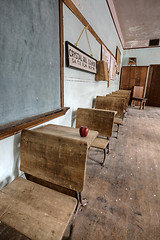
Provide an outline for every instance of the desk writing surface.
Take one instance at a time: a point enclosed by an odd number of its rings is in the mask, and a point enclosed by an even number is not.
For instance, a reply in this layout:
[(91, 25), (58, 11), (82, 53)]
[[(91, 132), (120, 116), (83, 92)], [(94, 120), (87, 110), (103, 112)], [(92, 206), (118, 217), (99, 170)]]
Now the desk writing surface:
[(67, 127), (59, 125), (47, 124), (49, 125), (43, 126), (33, 130), (34, 131), (43, 133), (56, 135), (59, 136), (66, 137), (78, 140), (81, 140), (87, 142), (88, 147), (90, 147), (95, 138), (98, 136), (98, 132), (97, 131), (89, 130), (87, 137), (81, 137), (79, 133), (79, 129), (77, 128)]
[[(71, 218), (77, 203), (76, 199), (48, 188), (42, 186), (33, 182), (24, 179), (20, 177), (17, 178), (11, 183), (6, 187), (0, 191), (0, 221), (16, 230), (24, 235), (30, 239), (35, 240), (58, 240), (62, 239), (63, 234)], [(0, 234), (0, 239), (4, 236)]]

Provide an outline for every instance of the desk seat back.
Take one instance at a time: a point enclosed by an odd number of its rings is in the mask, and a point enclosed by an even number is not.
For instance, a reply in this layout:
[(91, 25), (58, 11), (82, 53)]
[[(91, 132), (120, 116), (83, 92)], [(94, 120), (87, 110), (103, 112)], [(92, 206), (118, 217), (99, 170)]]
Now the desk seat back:
[(134, 86), (133, 89), (133, 97), (139, 98), (143, 98), (144, 96), (144, 87), (142, 86)]
[(78, 128), (80, 128), (80, 126), (86, 126), (91, 130), (93, 130), (98, 131), (100, 136), (110, 137), (112, 136), (112, 132), (114, 120), (115, 112), (113, 111), (107, 111), (99, 109), (80, 108), (77, 109), (76, 126)]
[(124, 99), (120, 98), (109, 98), (105, 96), (98, 96), (96, 97), (95, 108), (97, 109), (101, 109), (108, 110), (117, 111), (117, 113), (115, 117), (123, 118), (124, 103)]
[(127, 103), (129, 103), (131, 96), (131, 91), (127, 92), (124, 92), (119, 90), (120, 91), (114, 92), (113, 91), (112, 95), (117, 95), (122, 97), (126, 97), (127, 99)]
[(131, 94), (131, 90), (128, 90), (120, 89), (114, 92), (119, 92)]
[(79, 140), (74, 140), (69, 138), (63, 137), (59, 137), (49, 134), (33, 131), (35, 130), (23, 130), (21, 138), (21, 148), (20, 152), (21, 156), (21, 164), (20, 169), (26, 173), (38, 178), (65, 188), (80, 192), (83, 190), (86, 168), (87, 152), (88, 150), (86, 142)]
[(116, 94), (109, 94), (111, 95), (106, 95), (106, 97), (111, 98), (119, 98), (123, 99), (124, 103), (124, 109), (125, 111), (128, 105), (128, 101), (127, 96), (123, 96)]

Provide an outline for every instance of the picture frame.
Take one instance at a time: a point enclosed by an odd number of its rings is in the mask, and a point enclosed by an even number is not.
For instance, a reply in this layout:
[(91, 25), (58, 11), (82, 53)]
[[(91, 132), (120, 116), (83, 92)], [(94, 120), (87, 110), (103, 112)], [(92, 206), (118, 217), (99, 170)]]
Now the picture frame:
[(97, 60), (92, 57), (71, 43), (67, 41), (65, 42), (66, 50), (66, 63), (67, 67), (69, 67), (75, 69), (84, 71), (95, 74), (97, 73)]

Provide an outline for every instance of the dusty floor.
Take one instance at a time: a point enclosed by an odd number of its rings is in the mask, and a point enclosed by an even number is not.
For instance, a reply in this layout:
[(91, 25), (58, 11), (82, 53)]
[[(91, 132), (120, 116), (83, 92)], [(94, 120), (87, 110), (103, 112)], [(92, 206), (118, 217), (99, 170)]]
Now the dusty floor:
[[(86, 183), (83, 195), (88, 201), (88, 205), (78, 212), (75, 222), (72, 237), (73, 240), (154, 240), (160, 240), (160, 108), (156, 108), (146, 107), (145, 111), (134, 108), (130, 108), (127, 117), (124, 121), (124, 126), (120, 127), (119, 139), (112, 138), (110, 144), (110, 153), (103, 169), (99, 164), (103, 158), (103, 152), (93, 149), (89, 151), (86, 179)], [(64, 239), (66, 239), (68, 231), (66, 231)]]
[[(75, 221), (75, 225), (73, 229), (72, 237), (68, 239), (69, 226), (65, 233), (63, 240), (67, 239), (78, 240), (160, 240), (160, 108), (156, 108), (146, 107), (145, 111), (134, 108), (130, 109), (124, 121), (124, 125), (120, 128), (119, 139), (112, 137), (110, 143), (110, 152), (107, 158), (106, 165), (102, 168), (99, 163), (103, 161), (103, 152), (98, 150), (92, 149), (89, 151), (87, 167), (86, 182), (85, 188), (83, 192), (83, 197), (88, 199), (88, 205), (78, 212)], [(13, 234), (12, 237), (8, 238), (11, 234), (11, 230), (7, 230), (6, 227), (0, 224), (0, 233), (4, 232), (0, 237), (1, 240), (23, 240), (29, 239), (19, 235)]]

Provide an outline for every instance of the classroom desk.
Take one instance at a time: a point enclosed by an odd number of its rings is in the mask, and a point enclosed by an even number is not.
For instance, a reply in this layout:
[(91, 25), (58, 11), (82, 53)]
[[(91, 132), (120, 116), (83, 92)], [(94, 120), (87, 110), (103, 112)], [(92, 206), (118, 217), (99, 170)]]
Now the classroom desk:
[[(59, 137), (65, 137), (77, 140), (81, 140), (86, 142), (89, 150), (93, 142), (99, 134), (98, 131), (89, 130), (88, 135), (85, 137), (81, 137), (79, 133), (79, 128), (75, 128), (58, 125), (49, 124), (45, 126), (44, 126), (34, 129), (34, 131), (41, 133), (53, 135)], [(81, 193), (79, 193), (79, 199), (81, 206), (86, 206), (87, 204), (87, 200), (83, 200), (81, 196)]]
[[(31, 131), (34, 131), (47, 134), (52, 134), (55, 136), (62, 136), (74, 139), (80, 139), (83, 141), (87, 142), (88, 148), (89, 148), (94, 140), (98, 135), (98, 132), (96, 131), (89, 130), (87, 137), (80, 137), (79, 130), (78, 128), (65, 127), (63, 126), (49, 124), (49, 125), (44, 126), (37, 128)], [(30, 239), (26, 237), (22, 234), (18, 232), (14, 229), (0, 222), (0, 239), (8, 239), (12, 238), (18, 240), (23, 239), (28, 240)], [(83, 201), (82, 200), (80, 192), (79, 195), (79, 200), (81, 205), (84, 206), (87, 204)]]
[(145, 107), (145, 103), (146, 105), (147, 98), (146, 98), (132, 97), (131, 102), (131, 107), (132, 105), (132, 101), (136, 101), (140, 102), (140, 108), (138, 109), (144, 109)]
[(77, 128), (67, 127), (59, 125), (47, 124), (49, 125), (44, 126), (34, 129), (34, 131), (42, 133), (51, 134), (58, 136), (70, 138), (80, 140), (87, 142), (88, 148), (90, 147), (92, 143), (98, 135), (99, 133), (97, 131), (89, 130), (87, 137), (81, 137), (79, 133), (79, 129)]

